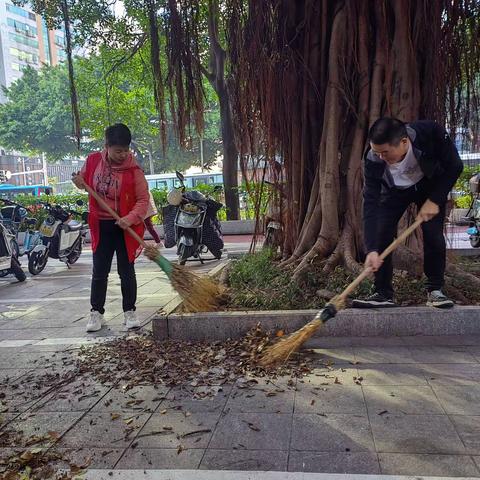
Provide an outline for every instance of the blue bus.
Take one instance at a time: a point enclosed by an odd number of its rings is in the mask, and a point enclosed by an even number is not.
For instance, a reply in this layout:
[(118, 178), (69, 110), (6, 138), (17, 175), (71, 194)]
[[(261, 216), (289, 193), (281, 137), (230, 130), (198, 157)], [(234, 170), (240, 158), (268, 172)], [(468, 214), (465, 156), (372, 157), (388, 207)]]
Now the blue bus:
[[(188, 188), (194, 188), (201, 184), (216, 185), (223, 185), (223, 177), (222, 173), (216, 172), (201, 172), (203, 173), (185, 174), (185, 186)], [(150, 189), (171, 190), (174, 188), (180, 187), (180, 183), (177, 178), (175, 173), (166, 173), (162, 174), (145, 175)]]
[(0, 184), (0, 197), (11, 199), (17, 195), (27, 195), (38, 196), (45, 193), (45, 191), (47, 188), (52, 192), (52, 188), (48, 186), (40, 185), (19, 186), (5, 183), (6, 184)]

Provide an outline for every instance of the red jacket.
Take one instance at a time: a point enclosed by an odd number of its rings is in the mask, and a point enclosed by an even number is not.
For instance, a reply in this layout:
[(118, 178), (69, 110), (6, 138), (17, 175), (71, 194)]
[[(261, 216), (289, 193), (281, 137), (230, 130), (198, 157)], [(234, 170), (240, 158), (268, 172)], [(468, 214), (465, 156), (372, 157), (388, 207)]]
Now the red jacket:
[[(144, 227), (143, 223), (149, 204), (149, 189), (144, 175), (132, 154), (121, 166), (115, 166), (106, 160), (106, 151), (93, 153), (89, 155), (81, 173), (87, 184), (103, 197), (108, 204), (113, 209), (122, 217), (126, 217), (131, 223), (131, 228), (143, 239)], [(92, 250), (95, 252), (100, 240), (99, 220), (112, 219), (111, 215), (100, 207), (93, 197), (89, 197), (89, 223), (92, 242)], [(125, 231), (125, 240), (129, 261), (133, 262), (141, 251), (141, 245)]]

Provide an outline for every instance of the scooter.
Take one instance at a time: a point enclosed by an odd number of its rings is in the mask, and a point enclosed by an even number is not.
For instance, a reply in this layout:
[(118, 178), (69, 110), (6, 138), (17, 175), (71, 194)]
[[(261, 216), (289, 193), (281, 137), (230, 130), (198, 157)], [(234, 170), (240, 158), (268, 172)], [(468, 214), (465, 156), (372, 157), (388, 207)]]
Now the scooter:
[(466, 230), (469, 235), (469, 240), (472, 247), (476, 248), (480, 247), (480, 174), (476, 174), (470, 179), (469, 184), (470, 192), (475, 195), (466, 217), (462, 219), (469, 222), (469, 228)]
[(15, 236), (10, 230), (1, 223), (0, 224), (0, 276), (4, 276), (12, 273), (20, 283), (26, 280), (26, 276), (19, 263), (17, 254), (18, 248)]
[[(39, 202), (48, 210), (48, 215), (42, 224), (39, 229), (43, 243), (34, 247), (29, 256), (28, 269), (32, 275), (38, 275), (45, 267), (49, 257), (57, 259), (63, 262), (70, 268), (80, 257), (87, 227), (84, 223), (72, 219), (73, 214), (81, 216), (82, 220), (86, 221), (86, 212), (81, 213), (44, 202)], [(84, 201), (78, 200), (77, 205), (82, 206)]]
[(188, 259), (192, 257), (199, 260), (203, 265), (204, 261), (201, 255), (209, 250), (217, 260), (221, 258), (224, 245), (221, 232), (220, 224), (217, 218), (217, 212), (223, 205), (195, 190), (186, 191), (183, 175), (177, 170), (176, 174), (181, 187), (170, 192), (167, 199), (171, 205), (177, 207), (173, 224), (175, 233), (175, 241), (177, 248), (178, 261), (180, 265), (184, 265)]

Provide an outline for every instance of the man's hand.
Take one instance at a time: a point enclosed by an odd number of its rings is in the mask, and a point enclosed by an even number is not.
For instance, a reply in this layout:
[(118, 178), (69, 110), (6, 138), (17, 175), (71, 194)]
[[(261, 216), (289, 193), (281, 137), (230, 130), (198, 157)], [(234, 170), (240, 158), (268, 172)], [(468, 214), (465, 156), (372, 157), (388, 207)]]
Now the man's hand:
[(80, 172), (75, 172), (77, 173), (72, 173), (72, 181), (77, 188), (85, 190), (85, 182), (84, 178), (80, 175)]
[(119, 227), (125, 230), (126, 229), (131, 226), (132, 223), (131, 222), (127, 217), (123, 217), (115, 223), (119, 226)]
[(424, 222), (426, 222), (430, 220), (436, 216), (439, 212), (440, 210), (439, 206), (435, 203), (428, 199), (427, 199), (421, 208), (418, 214), (417, 218), (421, 218)]
[(383, 262), (378, 253), (378, 252), (373, 251), (368, 254), (366, 258), (364, 266), (366, 267), (364, 268), (369, 268), (374, 272), (376, 272), (381, 266)]

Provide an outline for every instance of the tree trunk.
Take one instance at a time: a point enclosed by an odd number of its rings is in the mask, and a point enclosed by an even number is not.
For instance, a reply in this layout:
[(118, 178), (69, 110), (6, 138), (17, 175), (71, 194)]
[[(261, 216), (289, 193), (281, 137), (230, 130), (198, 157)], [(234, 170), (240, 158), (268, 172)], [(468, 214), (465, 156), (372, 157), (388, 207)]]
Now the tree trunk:
[[(285, 222), (284, 266), (295, 265), (295, 277), (300, 278), (309, 270), (312, 263), (331, 256), (325, 268), (330, 269), (342, 262), (349, 270), (358, 271), (364, 255), (361, 215), (362, 207), (362, 167), (369, 126), (382, 115), (396, 116), (408, 122), (418, 119), (427, 112), (430, 119), (442, 122), (446, 116), (445, 103), (450, 84), (456, 84), (456, 109), (457, 118), (470, 108), (461, 89), (474, 88), (462, 75), (462, 62), (479, 63), (479, 41), (474, 38), (479, 29), (478, 7), (467, 7), (459, 0), (378, 0), (332, 1), (324, 0), (249, 0), (246, 12), (230, 30), (243, 32), (236, 36), (230, 61), (235, 74), (232, 78), (236, 101), (234, 113), (237, 132), (261, 130), (265, 133), (267, 155), (282, 154), (288, 215)], [(397, 262), (412, 269), (419, 264), (416, 254), (421, 244), (421, 236), (410, 240), (407, 248), (400, 249)], [(242, 11), (242, 0), (228, 0), (234, 12)]]
[(240, 216), (238, 188), (238, 169), (239, 153), (235, 141), (235, 136), (229, 95), (225, 75), (225, 64), (226, 52), (222, 47), (219, 40), (219, 30), (218, 25), (219, 11), (218, 0), (209, 0), (208, 5), (208, 24), (210, 44), (210, 72), (204, 69), (204, 74), (211, 84), (215, 91), (218, 97), (220, 106), (220, 114), (221, 132), (223, 148), (223, 177), (225, 196), (227, 220), (238, 220)]

